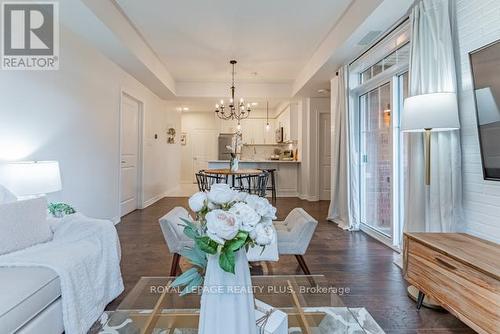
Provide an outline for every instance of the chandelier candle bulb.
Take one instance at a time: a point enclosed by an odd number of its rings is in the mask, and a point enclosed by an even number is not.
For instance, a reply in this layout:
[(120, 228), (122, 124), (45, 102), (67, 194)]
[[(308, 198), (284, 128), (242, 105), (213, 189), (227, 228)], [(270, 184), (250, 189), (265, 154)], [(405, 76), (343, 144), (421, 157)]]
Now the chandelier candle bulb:
[[(251, 111), (250, 103), (246, 104), (243, 98), (235, 99), (235, 92), (236, 90), (234, 76), (235, 78), (235, 64), (238, 62), (235, 60), (231, 60), (230, 63), (232, 67), (232, 84), (230, 87), (230, 101), (227, 107), (228, 110), (226, 112), (226, 106), (224, 106), (224, 102), (222, 99), (220, 105), (216, 104), (215, 111), (218, 118), (225, 120), (237, 120), (238, 124), (243, 119), (248, 118)], [(239, 125), (238, 130), (242, 127)], [(235, 103), (235, 101), (239, 101), (239, 103)]]

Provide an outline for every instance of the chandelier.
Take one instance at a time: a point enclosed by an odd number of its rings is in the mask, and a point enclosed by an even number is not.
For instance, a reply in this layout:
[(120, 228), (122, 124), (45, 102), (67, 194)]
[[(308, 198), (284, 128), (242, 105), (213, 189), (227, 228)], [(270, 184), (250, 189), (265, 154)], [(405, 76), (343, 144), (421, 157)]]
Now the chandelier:
[(232, 84), (230, 88), (231, 92), (231, 97), (227, 106), (224, 103), (224, 99), (215, 105), (215, 112), (217, 116), (221, 119), (226, 120), (238, 120), (238, 129), (240, 126), (240, 121), (243, 119), (248, 118), (251, 111), (250, 103), (245, 105), (244, 99), (242, 98), (237, 102), (235, 102), (235, 84), (234, 80), (235, 72), (235, 64), (238, 62), (235, 60), (231, 60), (230, 63), (232, 66)]

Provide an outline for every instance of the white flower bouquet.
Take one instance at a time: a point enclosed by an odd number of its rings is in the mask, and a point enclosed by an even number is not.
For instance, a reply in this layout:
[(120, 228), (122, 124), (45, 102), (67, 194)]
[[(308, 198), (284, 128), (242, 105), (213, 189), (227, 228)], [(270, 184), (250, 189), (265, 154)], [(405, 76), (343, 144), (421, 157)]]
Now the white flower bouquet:
[(185, 272), (172, 283), (173, 287), (185, 286), (181, 294), (193, 292), (196, 287), (202, 284), (204, 273), (206, 269), (208, 255), (219, 255), (219, 266), (223, 271), (235, 274), (235, 253), (244, 247), (260, 247), (264, 250), (265, 246), (269, 245), (275, 241), (276, 237), (272, 222), (276, 217), (276, 208), (272, 206), (266, 198), (231, 189), (228, 184), (214, 184), (209, 192), (199, 192), (190, 197), (189, 206), (196, 215), (196, 219), (192, 221), (183, 219), (184, 233), (190, 238), (194, 240), (194, 247), (185, 249), (181, 253), (194, 267)]

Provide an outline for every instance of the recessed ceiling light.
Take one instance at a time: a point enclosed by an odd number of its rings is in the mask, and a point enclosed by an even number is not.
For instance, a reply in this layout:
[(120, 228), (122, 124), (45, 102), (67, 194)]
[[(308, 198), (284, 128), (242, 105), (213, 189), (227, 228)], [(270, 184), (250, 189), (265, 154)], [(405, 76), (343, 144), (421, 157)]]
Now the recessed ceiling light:
[(183, 107), (183, 111), (189, 111), (189, 108), (187, 107)]
[(258, 104), (258, 102), (252, 102), (251, 105), (253, 106), (257, 106)]
[(330, 92), (330, 90), (328, 89), (319, 89), (316, 91), (320, 94), (325, 94)]

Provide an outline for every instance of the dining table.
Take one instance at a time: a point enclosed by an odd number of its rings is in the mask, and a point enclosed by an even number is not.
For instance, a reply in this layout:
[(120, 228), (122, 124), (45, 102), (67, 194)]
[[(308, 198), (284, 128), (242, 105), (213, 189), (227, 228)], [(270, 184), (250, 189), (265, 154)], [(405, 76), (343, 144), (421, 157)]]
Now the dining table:
[(208, 174), (215, 175), (231, 176), (231, 183), (234, 188), (235, 184), (236, 176), (250, 175), (251, 176), (259, 175), (263, 173), (263, 171), (258, 169), (240, 169), (233, 171), (231, 169), (227, 168), (222, 168), (224, 169), (208, 169), (204, 170), (204, 173)]

